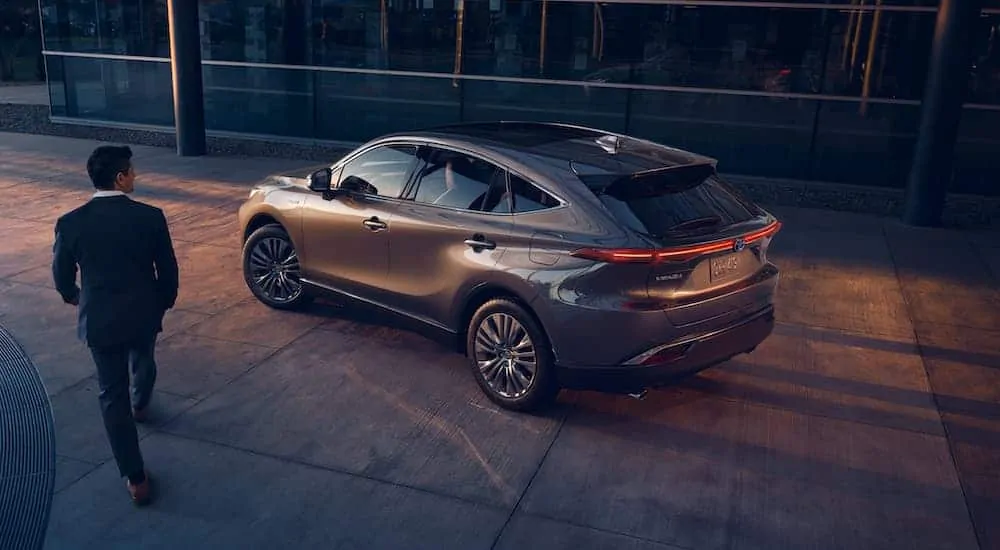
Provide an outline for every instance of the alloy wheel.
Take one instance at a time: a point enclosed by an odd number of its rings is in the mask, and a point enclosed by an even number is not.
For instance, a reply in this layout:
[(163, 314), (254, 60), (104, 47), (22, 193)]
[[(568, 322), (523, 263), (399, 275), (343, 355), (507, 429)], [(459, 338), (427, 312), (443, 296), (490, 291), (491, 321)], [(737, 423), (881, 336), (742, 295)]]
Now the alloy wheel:
[(271, 300), (277, 303), (285, 303), (293, 301), (301, 295), (303, 288), (300, 276), (300, 269), (296, 251), (290, 242), (286, 239), (275, 237), (265, 237), (254, 243), (250, 252), (249, 263), (251, 280), (261, 293)]
[(524, 326), (514, 317), (506, 313), (494, 313), (483, 319), (478, 328), (475, 339), (475, 355), (477, 364), (487, 385), (500, 396), (509, 399), (521, 397), (529, 391), (536, 376), (538, 365), (534, 344)]

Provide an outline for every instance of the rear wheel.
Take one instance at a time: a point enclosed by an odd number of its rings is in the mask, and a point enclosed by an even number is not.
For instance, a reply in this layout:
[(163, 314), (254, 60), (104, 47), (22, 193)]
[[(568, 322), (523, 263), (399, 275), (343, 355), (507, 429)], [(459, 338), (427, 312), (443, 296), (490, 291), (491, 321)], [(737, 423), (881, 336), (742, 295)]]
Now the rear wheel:
[(245, 243), (243, 250), (243, 271), (246, 284), (257, 299), (269, 307), (280, 309), (295, 309), (301, 307), (310, 301), (310, 297), (305, 291), (301, 278), (297, 252), (288, 234), (279, 225), (268, 225), (255, 230)]
[(552, 403), (558, 391), (550, 345), (546, 336), (534, 318), (519, 304), (507, 299), (494, 299), (482, 305), (472, 317), (467, 332), (467, 351), (477, 383), (492, 401), (505, 408), (520, 411), (538, 410)]

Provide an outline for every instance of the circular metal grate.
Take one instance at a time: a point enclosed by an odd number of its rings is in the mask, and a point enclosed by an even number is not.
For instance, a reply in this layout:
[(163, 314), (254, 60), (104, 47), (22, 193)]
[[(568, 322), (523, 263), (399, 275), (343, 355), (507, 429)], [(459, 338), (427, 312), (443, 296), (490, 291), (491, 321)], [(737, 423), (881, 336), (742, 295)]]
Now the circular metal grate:
[(41, 548), (44, 542), (52, 500), (55, 476), (55, 449), (54, 428), (50, 404), (45, 388), (33, 363), (9, 332), (0, 326), (0, 435), (0, 500), (0, 550)]

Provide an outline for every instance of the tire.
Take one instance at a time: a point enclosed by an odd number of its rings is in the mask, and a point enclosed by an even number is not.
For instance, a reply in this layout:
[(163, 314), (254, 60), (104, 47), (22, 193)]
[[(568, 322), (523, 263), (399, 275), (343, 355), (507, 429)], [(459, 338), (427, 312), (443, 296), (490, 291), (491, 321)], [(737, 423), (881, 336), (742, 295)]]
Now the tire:
[[(466, 335), (466, 348), (473, 374), (482, 391), (496, 404), (506, 409), (525, 412), (540, 410), (552, 404), (559, 390), (556, 379), (553, 356), (547, 336), (531, 314), (525, 308), (511, 300), (500, 298), (488, 301), (477, 310), (470, 321)], [(532, 356), (534, 372), (530, 370)]]
[(280, 225), (268, 225), (257, 229), (250, 236), (244, 245), (242, 253), (242, 264), (245, 283), (257, 299), (264, 304), (274, 309), (289, 310), (299, 309), (311, 302), (311, 297), (306, 291), (300, 277), (298, 258), (294, 245), (286, 231)]

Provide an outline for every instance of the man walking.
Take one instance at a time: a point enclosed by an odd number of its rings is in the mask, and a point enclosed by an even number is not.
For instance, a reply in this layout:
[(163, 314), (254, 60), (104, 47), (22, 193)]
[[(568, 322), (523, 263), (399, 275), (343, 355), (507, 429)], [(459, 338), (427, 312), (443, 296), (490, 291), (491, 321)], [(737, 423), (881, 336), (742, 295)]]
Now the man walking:
[[(65, 302), (79, 307), (78, 336), (88, 344), (97, 369), (100, 389), (99, 399), (106, 432), (121, 475), (127, 479), (126, 486), (134, 504), (143, 505), (150, 501), (150, 483), (139, 446), (135, 422), (144, 422), (156, 377), (154, 350), (164, 313), (174, 306), (178, 291), (178, 268), (165, 216), (160, 209), (129, 199), (136, 178), (130, 147), (102, 146), (94, 150), (87, 162), (87, 172), (97, 191), (91, 200), (60, 218), (56, 224), (52, 271), (56, 288)], [(76, 280), (78, 266), (80, 271), (80, 287)], [(130, 393), (130, 366), (132, 378)]]

